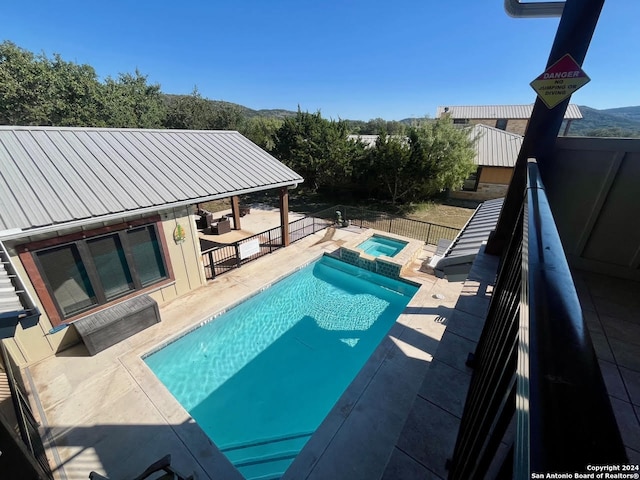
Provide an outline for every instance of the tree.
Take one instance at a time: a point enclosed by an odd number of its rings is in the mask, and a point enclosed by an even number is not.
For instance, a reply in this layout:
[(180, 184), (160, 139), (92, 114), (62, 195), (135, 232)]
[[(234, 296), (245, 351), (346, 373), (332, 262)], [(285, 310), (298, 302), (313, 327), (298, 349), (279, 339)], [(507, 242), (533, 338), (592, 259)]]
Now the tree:
[(47, 67), (41, 58), (36, 58), (32, 53), (18, 47), (11, 42), (5, 41), (0, 46), (0, 122), (4, 124), (23, 125), (36, 125), (48, 123), (47, 107), (45, 98), (47, 89)]
[(273, 154), (278, 158), (305, 178), (305, 184), (316, 190), (321, 187), (332, 187), (343, 186), (351, 182), (352, 164), (353, 159), (363, 151), (362, 145), (348, 140), (348, 127), (345, 121), (330, 121), (322, 118), (320, 112), (313, 113), (301, 112), (299, 108), (296, 116), (286, 118), (280, 128), (275, 133)]
[(106, 126), (121, 128), (156, 128), (161, 127), (166, 116), (166, 108), (162, 100), (159, 84), (147, 84), (147, 76), (142, 75), (136, 68), (135, 74), (120, 74), (117, 81), (108, 76), (103, 88), (102, 107), (102, 120)]
[(283, 120), (275, 118), (259, 117), (253, 117), (244, 120), (240, 126), (239, 131), (253, 142), (262, 148), (267, 151), (272, 151), (275, 146), (274, 136), (283, 123)]
[(104, 126), (104, 119), (101, 119), (100, 110), (100, 102), (102, 95), (102, 86), (99, 82), (95, 71), (90, 65), (79, 65), (72, 62), (66, 62), (59, 55), (55, 53), (53, 61), (49, 62), (51, 85), (50, 86), (48, 103), (50, 104), (49, 121), (52, 125), (67, 126)]
[(357, 174), (358, 178), (369, 178), (371, 182), (377, 182), (380, 187), (374, 195), (389, 198), (394, 204), (400, 201), (408, 202), (425, 200), (447, 189), (458, 188), (475, 168), (473, 162), (474, 154), (473, 143), (469, 138), (468, 131), (454, 127), (450, 119), (439, 119), (434, 121), (423, 122), (407, 130), (406, 135), (393, 135), (379, 134), (375, 147), (370, 150), (368, 161)]
[(167, 113), (165, 121), (165, 127), (175, 129), (191, 129), (200, 130), (209, 129), (213, 121), (213, 108), (210, 102), (202, 97), (196, 86), (189, 96), (179, 96), (171, 97), (167, 109)]
[(204, 130), (238, 130), (242, 122), (243, 118), (242, 112), (238, 106), (225, 102), (215, 101), (202, 97), (196, 86), (189, 96), (182, 95), (169, 97), (165, 127), (170, 128)]
[(211, 129), (222, 130), (238, 130), (242, 123), (244, 117), (241, 109), (236, 105), (231, 103), (219, 101), (213, 101), (214, 108), (213, 111), (214, 112), (211, 124)]
[(476, 168), (473, 162), (475, 154), (472, 141), (469, 136), (469, 130), (454, 127), (451, 118), (445, 117), (419, 126), (410, 128), (408, 135), (411, 152), (410, 160), (414, 174), (423, 180), (415, 190), (415, 195), (419, 198), (427, 198), (441, 192), (446, 189), (456, 189), (461, 187), (464, 181)]

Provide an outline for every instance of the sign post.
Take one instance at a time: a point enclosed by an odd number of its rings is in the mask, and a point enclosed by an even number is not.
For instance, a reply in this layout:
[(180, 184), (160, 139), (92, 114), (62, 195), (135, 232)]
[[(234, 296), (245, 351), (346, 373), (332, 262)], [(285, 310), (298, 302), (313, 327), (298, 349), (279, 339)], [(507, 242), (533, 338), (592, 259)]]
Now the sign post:
[(533, 81), (530, 84), (540, 98), (549, 109), (553, 108), (571, 95), (580, 88), (590, 81), (590, 79), (573, 58), (568, 54), (566, 54)]

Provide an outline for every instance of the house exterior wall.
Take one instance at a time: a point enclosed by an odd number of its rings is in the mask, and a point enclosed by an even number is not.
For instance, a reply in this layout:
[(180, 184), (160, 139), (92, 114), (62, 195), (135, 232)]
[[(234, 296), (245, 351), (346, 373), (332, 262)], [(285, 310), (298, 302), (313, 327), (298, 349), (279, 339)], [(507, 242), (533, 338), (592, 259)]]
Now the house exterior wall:
[(482, 201), (505, 197), (513, 172), (513, 168), (501, 167), (481, 167), (477, 187), (475, 191), (464, 190), (450, 192), (450, 197), (452, 198), (473, 200)]
[[(37, 325), (25, 328), (18, 324), (14, 337), (3, 340), (14, 359), (21, 365), (30, 364), (50, 356), (79, 342), (79, 337), (73, 327), (65, 328), (55, 333), (49, 333), (54, 325), (48, 315), (29, 275), (18, 254), (20, 245), (31, 242), (44, 240), (84, 230), (90, 230), (107, 226), (104, 222), (79, 229), (61, 231), (56, 234), (34, 236), (4, 243), (18, 272), (42, 314)], [(167, 262), (172, 266), (174, 281), (147, 294), (162, 305), (207, 283), (200, 255), (200, 247), (194, 218), (187, 207), (160, 212), (163, 237), (168, 253)], [(175, 228), (179, 223), (185, 231), (185, 240), (179, 244), (174, 241), (173, 235)], [(133, 221), (139, 217), (128, 217), (109, 224), (116, 224), (124, 220)]]
[(480, 174), (479, 183), (492, 184), (496, 184), (506, 186), (508, 186), (511, 180), (513, 173), (513, 168), (507, 167), (498, 167), (482, 166)]
[[(505, 131), (521, 135), (524, 135), (528, 123), (528, 119), (507, 119), (507, 125)], [(490, 119), (469, 119), (469, 124), (481, 124), (496, 128), (497, 128), (497, 123), (499, 119), (492, 118)]]
[(557, 141), (553, 158), (540, 167), (543, 182), (568, 261), (572, 267), (612, 276), (640, 281), (640, 221), (640, 202), (638, 198), (638, 185), (640, 181), (640, 140), (633, 139), (561, 137)]

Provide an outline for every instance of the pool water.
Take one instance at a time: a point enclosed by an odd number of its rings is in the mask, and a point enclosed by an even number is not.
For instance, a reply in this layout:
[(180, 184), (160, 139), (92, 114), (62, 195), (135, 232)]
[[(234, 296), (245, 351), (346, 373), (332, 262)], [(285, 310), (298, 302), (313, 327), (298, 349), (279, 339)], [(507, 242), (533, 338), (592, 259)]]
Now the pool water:
[(280, 478), (365, 363), (417, 290), (414, 285), (368, 272), (331, 257), (325, 256), (145, 358), (145, 362), (212, 440), (247, 479)]
[(357, 248), (372, 256), (377, 257), (384, 255), (389, 257), (393, 257), (406, 246), (408, 242), (398, 240), (377, 235), (374, 235), (360, 244), (359, 244)]

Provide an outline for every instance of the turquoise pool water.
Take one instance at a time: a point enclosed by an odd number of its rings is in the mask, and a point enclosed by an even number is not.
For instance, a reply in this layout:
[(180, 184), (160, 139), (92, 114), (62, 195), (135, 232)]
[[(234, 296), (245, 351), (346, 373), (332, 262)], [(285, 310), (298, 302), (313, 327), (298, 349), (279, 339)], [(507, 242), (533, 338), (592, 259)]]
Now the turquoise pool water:
[(384, 255), (390, 257), (394, 256), (406, 246), (408, 242), (398, 240), (377, 235), (374, 235), (360, 244), (359, 244), (357, 248), (372, 256), (377, 257)]
[(214, 442), (247, 479), (280, 478), (370, 356), (417, 290), (416, 286), (368, 272), (333, 258), (325, 256), (172, 343), (145, 358), (145, 362)]

